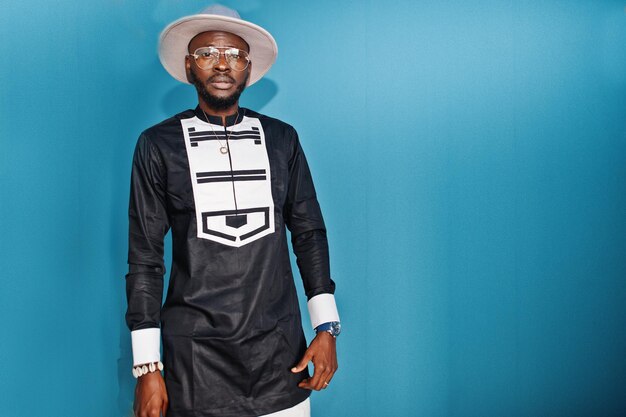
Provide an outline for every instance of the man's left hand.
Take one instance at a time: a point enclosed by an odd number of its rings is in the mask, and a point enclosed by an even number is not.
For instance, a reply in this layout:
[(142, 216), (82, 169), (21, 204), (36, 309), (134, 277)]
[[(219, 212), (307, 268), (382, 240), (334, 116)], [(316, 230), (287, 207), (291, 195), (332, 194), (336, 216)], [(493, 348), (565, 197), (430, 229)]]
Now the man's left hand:
[(297, 385), (301, 388), (316, 390), (320, 390), (328, 387), (332, 378), (338, 367), (336, 352), (336, 339), (329, 333), (325, 331), (321, 331), (315, 337), (305, 352), (304, 356), (296, 366), (290, 370), (294, 373), (302, 372), (307, 366), (309, 361), (312, 361), (314, 365), (314, 372), (312, 377), (303, 380)]

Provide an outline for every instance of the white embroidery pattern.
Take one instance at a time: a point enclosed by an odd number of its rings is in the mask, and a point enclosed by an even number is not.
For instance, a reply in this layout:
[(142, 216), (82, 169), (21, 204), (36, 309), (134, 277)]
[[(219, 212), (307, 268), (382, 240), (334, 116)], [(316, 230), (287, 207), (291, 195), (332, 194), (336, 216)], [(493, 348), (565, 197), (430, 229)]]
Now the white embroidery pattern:
[[(225, 134), (223, 126), (209, 124), (195, 117), (181, 120), (187, 152), (195, 203), (198, 237), (231, 246), (240, 247), (274, 232), (274, 207), (271, 189), (271, 179), (270, 168), (263, 129), (258, 119), (244, 116), (241, 122), (228, 128)], [(225, 145), (228, 136), (229, 154), (220, 153), (220, 141)]]

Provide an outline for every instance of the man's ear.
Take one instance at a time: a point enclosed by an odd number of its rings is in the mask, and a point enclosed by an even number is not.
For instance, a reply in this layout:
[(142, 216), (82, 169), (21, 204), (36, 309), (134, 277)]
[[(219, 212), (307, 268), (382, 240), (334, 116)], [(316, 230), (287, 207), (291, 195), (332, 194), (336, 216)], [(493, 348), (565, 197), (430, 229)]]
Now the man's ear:
[(185, 68), (187, 81), (190, 83), (193, 83), (191, 77), (190, 78), (191, 68), (191, 63), (189, 55), (185, 56)]
[(252, 62), (250, 62), (247, 69), (248, 73), (248, 78), (246, 84), (247, 87), (250, 83), (250, 79), (252, 64)]

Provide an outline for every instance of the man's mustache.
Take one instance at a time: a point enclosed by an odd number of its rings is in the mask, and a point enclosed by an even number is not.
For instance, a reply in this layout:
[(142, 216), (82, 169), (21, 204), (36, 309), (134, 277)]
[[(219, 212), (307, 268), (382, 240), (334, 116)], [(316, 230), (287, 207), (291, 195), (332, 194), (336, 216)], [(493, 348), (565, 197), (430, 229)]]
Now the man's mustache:
[(207, 84), (215, 82), (229, 82), (234, 84), (235, 83), (235, 79), (228, 75), (224, 74), (216, 74), (208, 78), (206, 82)]

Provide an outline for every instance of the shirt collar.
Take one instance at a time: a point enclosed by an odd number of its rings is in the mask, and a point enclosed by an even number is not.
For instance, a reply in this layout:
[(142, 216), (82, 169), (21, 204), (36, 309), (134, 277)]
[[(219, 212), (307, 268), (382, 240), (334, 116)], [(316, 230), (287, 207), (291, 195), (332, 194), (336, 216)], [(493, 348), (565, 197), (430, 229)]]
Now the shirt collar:
[[(207, 113), (205, 118), (205, 114), (198, 104), (194, 110), (195, 115), (202, 121), (217, 125), (223, 126), (223, 121), (221, 116), (217, 116), (213, 115)], [(236, 122), (240, 123), (243, 119), (245, 113), (245, 109), (238, 107), (238, 111), (230, 115), (226, 116), (226, 126), (233, 126)]]

